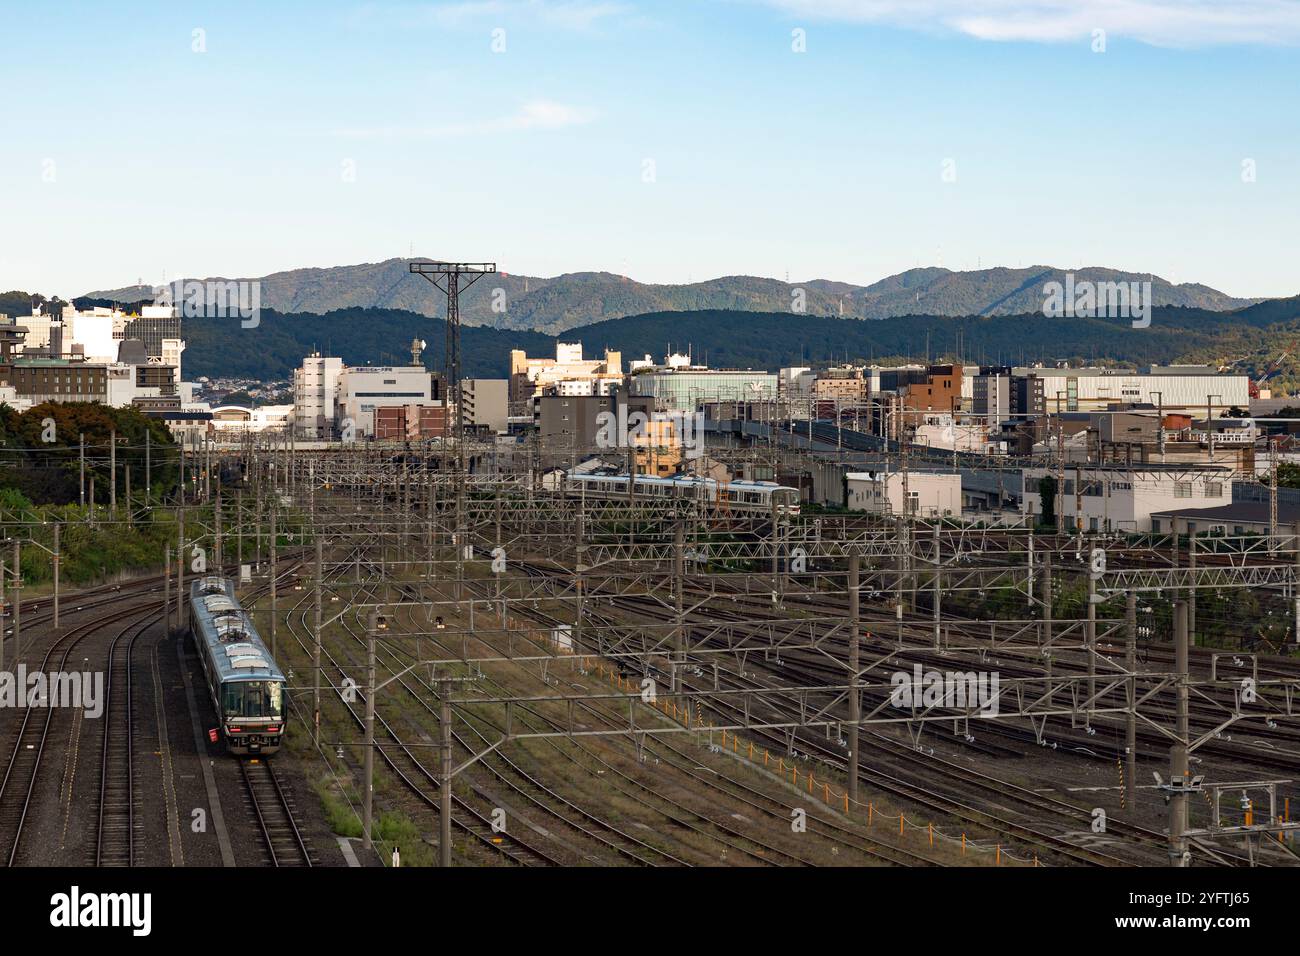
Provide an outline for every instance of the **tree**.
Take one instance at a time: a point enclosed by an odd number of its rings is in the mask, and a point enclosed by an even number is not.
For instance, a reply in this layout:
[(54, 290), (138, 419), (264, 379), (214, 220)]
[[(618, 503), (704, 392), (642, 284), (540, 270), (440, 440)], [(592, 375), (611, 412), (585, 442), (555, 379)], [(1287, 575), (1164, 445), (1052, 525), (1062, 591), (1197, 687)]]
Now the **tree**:
[(145, 489), (146, 438), (148, 434), (151, 488), (156, 495), (165, 495), (175, 486), (178, 476), (174, 441), (164, 421), (147, 417), (135, 408), (115, 408), (97, 403), (44, 403), (19, 414), (0, 404), (0, 441), (7, 452), (0, 461), (0, 489), (15, 488), (36, 504), (78, 502), (80, 494), (81, 440), (86, 441), (86, 479), (93, 478), (101, 489), (109, 483), (110, 441), (116, 436), (119, 490), (125, 487), (125, 470), (130, 472), (133, 495)]
[[(1279, 462), (1276, 469), (1276, 479), (1279, 488), (1300, 488), (1300, 465), (1289, 462)], [(1260, 477), (1260, 482), (1265, 485), (1272, 485), (1274, 480), (1274, 473), (1269, 473)]]
[(1058, 486), (1057, 479), (1051, 475), (1046, 475), (1039, 481), (1038, 488), (1041, 503), (1042, 519), (1042, 524), (1055, 528), (1057, 523), (1055, 509)]

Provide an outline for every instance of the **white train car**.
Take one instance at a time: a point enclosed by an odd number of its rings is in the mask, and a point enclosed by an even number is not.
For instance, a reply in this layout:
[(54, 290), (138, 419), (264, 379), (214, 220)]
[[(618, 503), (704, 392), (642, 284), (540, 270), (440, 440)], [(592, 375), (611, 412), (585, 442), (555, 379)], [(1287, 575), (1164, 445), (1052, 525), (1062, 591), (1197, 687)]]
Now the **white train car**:
[[(720, 481), (711, 478), (694, 476), (665, 478), (637, 475), (631, 494), (635, 498), (658, 500), (672, 499), (716, 503), (736, 512), (750, 512), (757, 516), (771, 515), (774, 503), (778, 514), (797, 515), (801, 506), (799, 489), (765, 481)], [(625, 474), (579, 474), (568, 476), (565, 482), (566, 494), (596, 498), (627, 499), (629, 476)]]

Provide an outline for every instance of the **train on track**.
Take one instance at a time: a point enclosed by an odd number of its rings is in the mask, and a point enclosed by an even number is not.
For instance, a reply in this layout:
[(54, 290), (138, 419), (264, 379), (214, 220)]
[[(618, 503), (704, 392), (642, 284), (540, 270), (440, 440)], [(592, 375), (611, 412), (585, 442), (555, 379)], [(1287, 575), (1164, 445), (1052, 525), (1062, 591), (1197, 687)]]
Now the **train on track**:
[(212, 703), (220, 720), (220, 735), (230, 753), (238, 755), (271, 755), (279, 749), (285, 729), (285, 678), (259, 636), (248, 613), (240, 605), (236, 597), (233, 580), (218, 576), (207, 576), (195, 580), (191, 586), (189, 609), (190, 625)]
[[(634, 498), (661, 500), (674, 499), (718, 504), (734, 512), (751, 513), (758, 517), (772, 514), (774, 503), (777, 514), (798, 515), (800, 508), (800, 493), (798, 489), (773, 482), (740, 480), (724, 481), (699, 476), (661, 477), (637, 475), (632, 493)], [(627, 499), (629, 476), (625, 474), (593, 474), (568, 475), (565, 485), (567, 495), (600, 498)]]

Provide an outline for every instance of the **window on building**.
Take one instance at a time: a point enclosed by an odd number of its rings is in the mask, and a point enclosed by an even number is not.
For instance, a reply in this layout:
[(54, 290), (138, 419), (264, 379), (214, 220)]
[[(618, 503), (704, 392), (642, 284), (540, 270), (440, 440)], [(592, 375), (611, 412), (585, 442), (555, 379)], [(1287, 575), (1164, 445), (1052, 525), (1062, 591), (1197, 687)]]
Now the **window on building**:
[(1214, 481), (1207, 481), (1205, 484), (1205, 496), (1210, 497), (1221, 497), (1223, 494), (1223, 486), (1222, 482)]
[(1174, 487), (1174, 498), (1188, 498), (1192, 497), (1192, 483), (1189, 481), (1176, 481)]

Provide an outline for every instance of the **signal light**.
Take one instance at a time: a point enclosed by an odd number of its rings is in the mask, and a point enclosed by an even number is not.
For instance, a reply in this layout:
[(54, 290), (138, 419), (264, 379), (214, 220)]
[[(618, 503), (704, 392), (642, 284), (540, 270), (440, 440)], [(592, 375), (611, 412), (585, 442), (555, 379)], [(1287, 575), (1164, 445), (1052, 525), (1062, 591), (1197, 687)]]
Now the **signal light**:
[(216, 743), (218, 739), (219, 734), (217, 729), (209, 729), (208, 734), (210, 742)]

